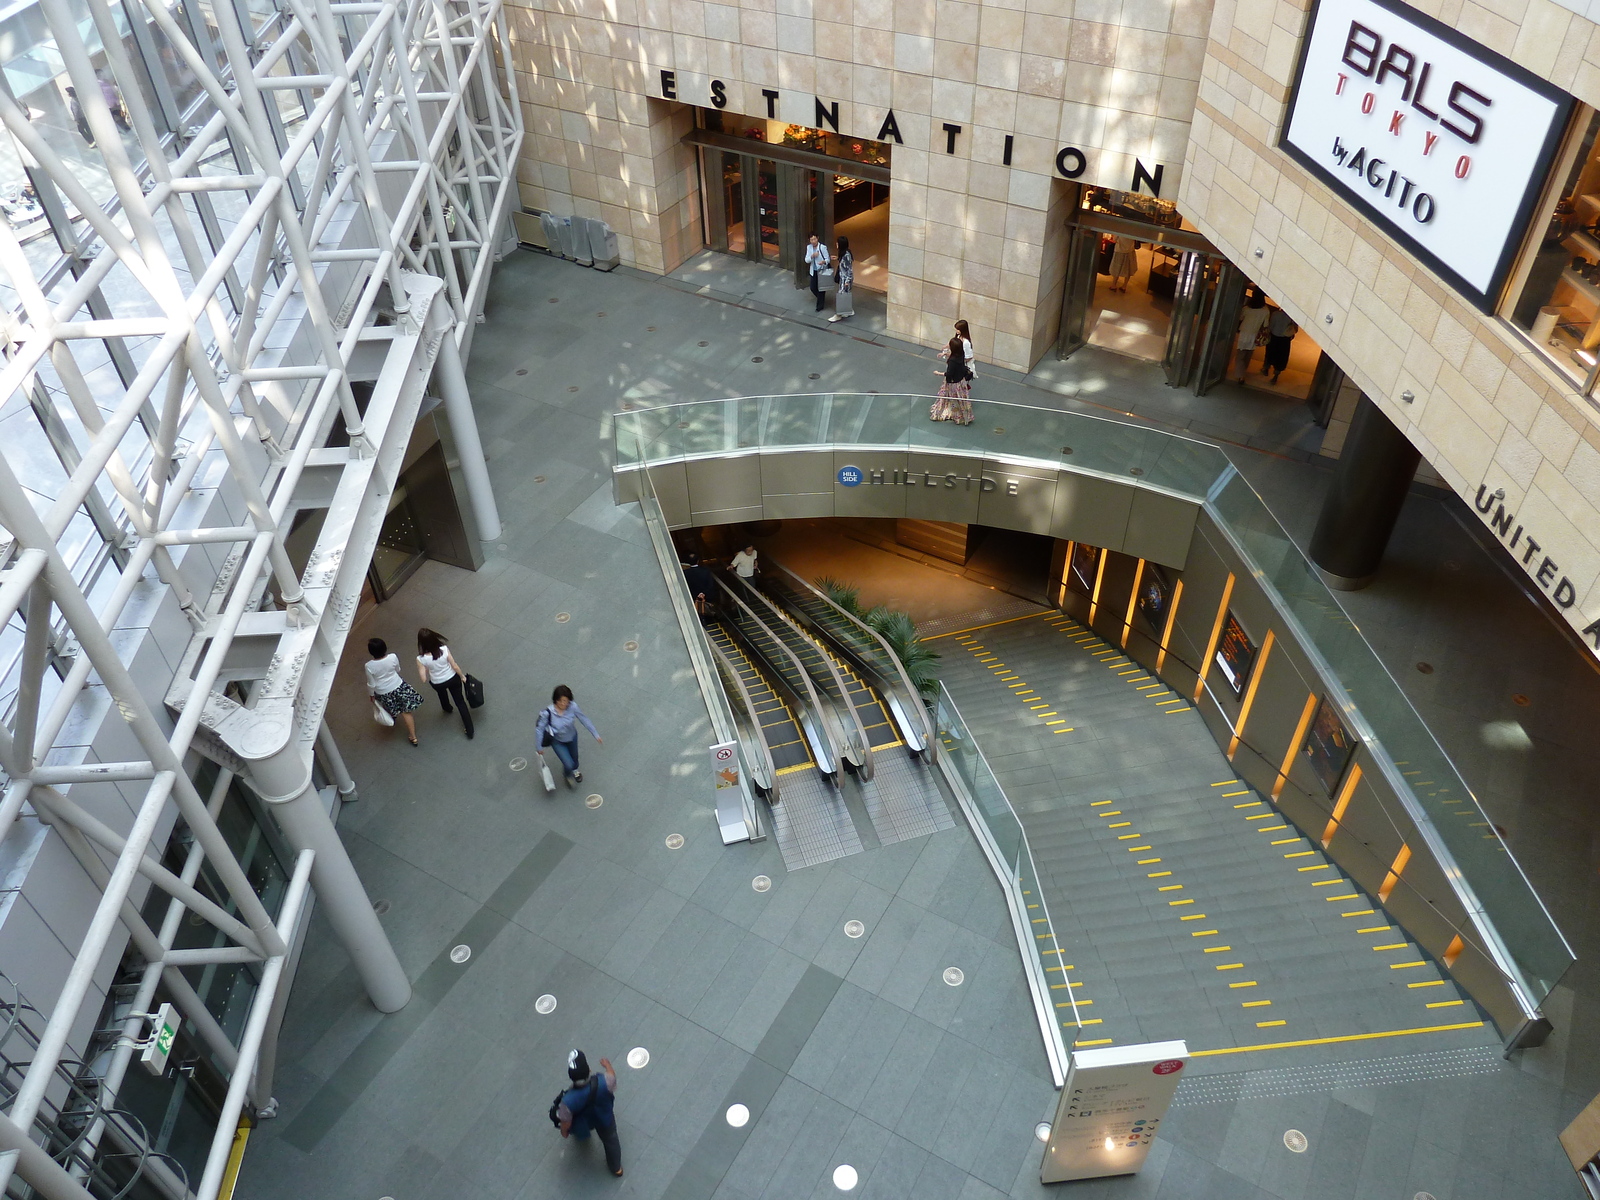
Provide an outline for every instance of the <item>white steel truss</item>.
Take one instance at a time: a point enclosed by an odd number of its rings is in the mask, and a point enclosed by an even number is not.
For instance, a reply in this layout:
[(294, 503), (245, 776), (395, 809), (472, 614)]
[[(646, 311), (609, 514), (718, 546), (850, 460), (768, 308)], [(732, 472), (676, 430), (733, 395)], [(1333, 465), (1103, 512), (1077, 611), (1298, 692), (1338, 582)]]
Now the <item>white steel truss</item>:
[[(0, 1193), (79, 1199), (122, 1194), (96, 1166), (97, 1148), (138, 1138), (116, 1116), (116, 1097), (161, 986), (230, 1078), (210, 1155), (198, 1180), (145, 1156), (146, 1183), (173, 1197), (217, 1197), (239, 1116), (247, 1104), (270, 1113), (272, 1061), (285, 971), (310, 892), (321, 901), (380, 1010), (405, 1005), (410, 989), (312, 783), (313, 745), (343, 792), (352, 788), (321, 715), (407, 442), (431, 378), (442, 397), (478, 535), (499, 533), (461, 364), (494, 261), (506, 246), (522, 127), (501, 0), (35, 0), (61, 70), (51, 88), (24, 95), (0, 73), (0, 301), (0, 524), (10, 541), (0, 544), (0, 865), (13, 866), (45, 837), (59, 838), (101, 890), (60, 997), (29, 1035), (26, 1069), (0, 1075)], [(126, 1026), (68, 1138), (60, 1083), (97, 976), (127, 937), (146, 963)], [(296, 856), (289, 888), (269, 913), (215, 820), (236, 776), (265, 800)], [(186, 968), (255, 963), (256, 989), (241, 1033), (230, 1037), (193, 992)], [(184, 614), (190, 635), (176, 670), (155, 681), (130, 669), (130, 631), (165, 605)], [(322, 510), (321, 530), (302, 572), (292, 563), (285, 536), (306, 510)], [(222, 935), (210, 950), (173, 949), (180, 922), (200, 918)], [(158, 840), (178, 819), (193, 837), (180, 870), (163, 864)], [(107, 761), (94, 747), (103, 717), (135, 751)], [(88, 798), (109, 784), (130, 800), (120, 823)], [(202, 756), (222, 769), (206, 796), (191, 779)], [(146, 920), (145, 888), (166, 895), (163, 919)], [(196, 886), (202, 864), (225, 897)], [(19, 998), (0, 1015), (33, 1011)]]

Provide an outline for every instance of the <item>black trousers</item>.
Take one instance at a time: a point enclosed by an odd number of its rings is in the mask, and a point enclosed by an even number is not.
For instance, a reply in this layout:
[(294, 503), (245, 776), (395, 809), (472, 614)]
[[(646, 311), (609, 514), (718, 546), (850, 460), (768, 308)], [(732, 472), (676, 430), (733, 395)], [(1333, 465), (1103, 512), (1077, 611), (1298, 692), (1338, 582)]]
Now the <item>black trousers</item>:
[(469, 706), (465, 697), (462, 677), (457, 675), (442, 684), (436, 683), (430, 684), (438, 697), (443, 710), (447, 714), (452, 713), (452, 699), (460, 712), (465, 731), (470, 737), (474, 732), (474, 727)]
[(622, 1170), (622, 1159), (617, 1127), (614, 1123), (609, 1129), (596, 1126), (594, 1131), (599, 1138), (604, 1148), (607, 1167), (614, 1175)]
[(816, 311), (821, 312), (824, 307), (824, 294), (819, 286), (819, 277), (816, 272), (812, 272), (810, 276), (810, 289), (816, 297)]

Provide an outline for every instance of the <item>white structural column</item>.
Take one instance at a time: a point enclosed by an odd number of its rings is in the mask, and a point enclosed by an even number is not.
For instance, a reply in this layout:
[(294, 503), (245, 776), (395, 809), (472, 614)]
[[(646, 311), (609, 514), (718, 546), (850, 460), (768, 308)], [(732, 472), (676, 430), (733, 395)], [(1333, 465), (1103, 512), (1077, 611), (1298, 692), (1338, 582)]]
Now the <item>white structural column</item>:
[(371, 1000), (381, 1012), (394, 1012), (404, 1007), (411, 997), (411, 985), (381, 925), (363, 885), (313, 783), (310, 766), (292, 746), (272, 757), (249, 764), (250, 785), (270, 807), (282, 832), (297, 851), (312, 851), (311, 882), (323, 911), (351, 957)]
[(460, 468), (468, 490), (476, 521), (479, 538), (486, 541), (497, 539), (502, 530), (462, 361), (454, 336), (446, 336), (441, 344), (435, 369), (435, 375), (455, 439)]

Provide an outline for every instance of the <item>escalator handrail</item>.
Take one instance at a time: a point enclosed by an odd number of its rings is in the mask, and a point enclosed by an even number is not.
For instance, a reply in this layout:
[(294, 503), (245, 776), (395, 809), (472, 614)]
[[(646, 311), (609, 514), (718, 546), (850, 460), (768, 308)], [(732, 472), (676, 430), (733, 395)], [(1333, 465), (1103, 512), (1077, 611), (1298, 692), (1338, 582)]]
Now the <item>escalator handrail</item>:
[(870, 779), (874, 772), (872, 747), (855, 704), (851, 701), (848, 687), (831, 657), (821, 645), (815, 642), (805, 633), (794, 626), (772, 600), (760, 591), (749, 581), (734, 575), (733, 579), (771, 612), (777, 620), (789, 625), (799, 637), (816, 646), (818, 660), (823, 664), (833, 684), (839, 705), (848, 711), (850, 721), (854, 728), (856, 753), (852, 757), (865, 778)]
[(818, 599), (876, 643), (893, 666), (899, 678), (899, 683), (912, 708), (917, 714), (922, 728), (917, 732), (931, 758), (937, 741), (933, 724), (920, 694), (911, 682), (902, 662), (882, 636), (858, 618), (837, 604), (822, 591), (779, 562), (768, 556), (766, 560), (768, 567), (774, 568), (807, 592)]
[[(817, 716), (816, 723), (827, 746), (813, 749), (825, 749), (834, 771), (838, 771), (843, 755), (833, 725), (838, 720), (830, 705), (824, 706), (813, 685), (808, 672), (787, 644), (777, 636), (726, 582), (719, 576), (715, 580), (730, 600), (746, 613), (753, 622), (764, 632), (789, 660), (805, 690), (801, 703)], [(818, 765), (825, 774), (829, 773), (828, 765), (819, 760)], [(796, 713), (796, 721), (804, 721), (805, 713)]]
[(725, 680), (731, 679), (737, 691), (745, 713), (753, 729), (754, 739), (759, 746), (761, 763), (766, 775), (766, 783), (758, 778), (754, 780), (769, 794), (769, 803), (775, 804), (779, 802), (779, 777), (766, 740), (764, 728), (755, 714), (755, 707), (740, 673), (715, 641), (708, 637), (706, 641), (712, 654), (724, 672)]

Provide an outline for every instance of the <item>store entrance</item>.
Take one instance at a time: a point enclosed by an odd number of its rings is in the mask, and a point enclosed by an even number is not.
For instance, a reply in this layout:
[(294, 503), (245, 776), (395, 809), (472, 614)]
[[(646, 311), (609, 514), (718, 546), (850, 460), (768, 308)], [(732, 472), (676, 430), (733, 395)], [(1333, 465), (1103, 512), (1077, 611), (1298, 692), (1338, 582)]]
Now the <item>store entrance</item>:
[(797, 288), (809, 286), (803, 249), (813, 232), (832, 249), (840, 236), (848, 238), (855, 267), (855, 286), (876, 292), (888, 290), (889, 147), (883, 143), (844, 137), (826, 131), (712, 110), (701, 110), (698, 126), (688, 136), (700, 154), (706, 244), (713, 249), (779, 265), (794, 273)]

